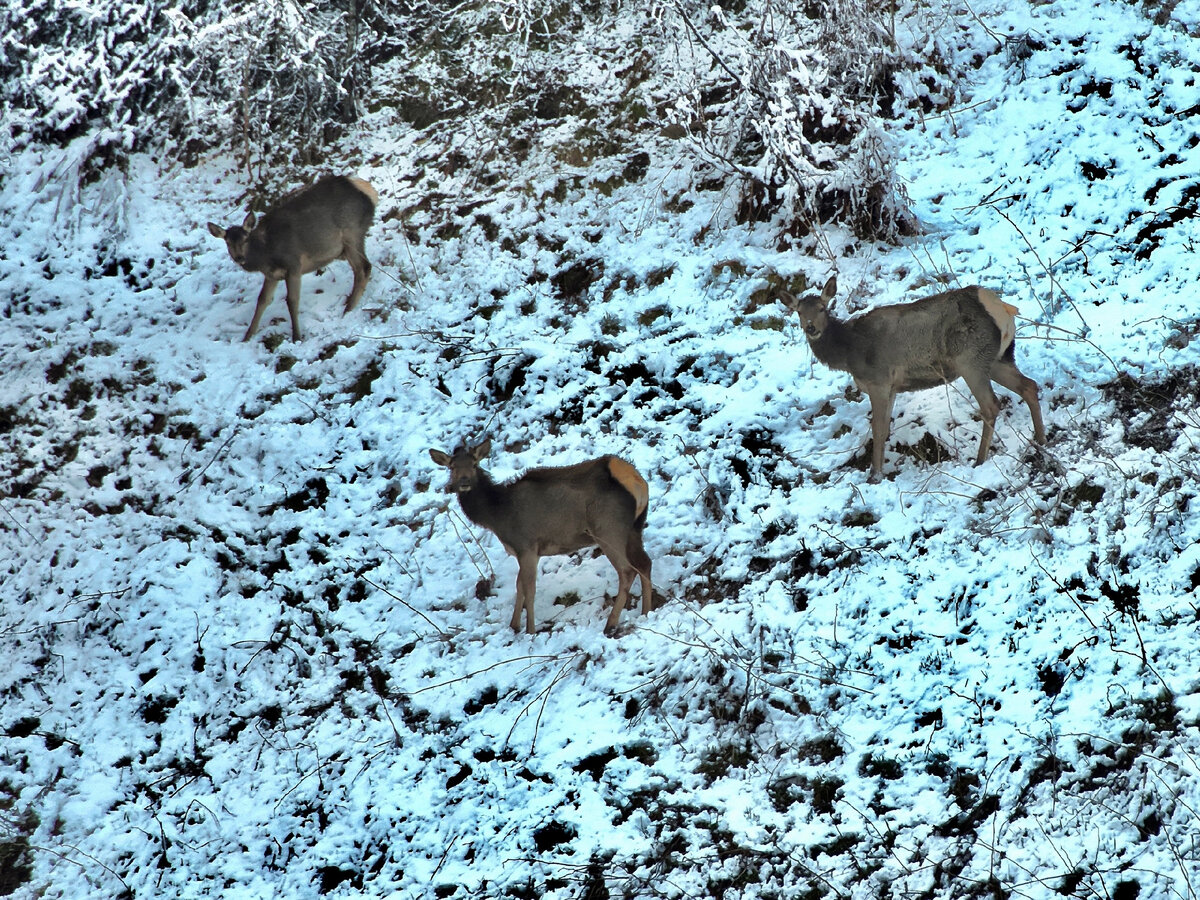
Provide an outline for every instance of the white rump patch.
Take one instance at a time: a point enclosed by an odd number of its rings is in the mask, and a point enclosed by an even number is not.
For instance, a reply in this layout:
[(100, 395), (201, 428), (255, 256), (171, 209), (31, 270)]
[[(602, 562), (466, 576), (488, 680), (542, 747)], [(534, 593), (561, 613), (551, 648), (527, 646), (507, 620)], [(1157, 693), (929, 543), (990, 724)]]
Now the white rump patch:
[(988, 289), (980, 287), (977, 291), (979, 301), (987, 312), (993, 319), (1000, 330), (1001, 338), (999, 352), (1001, 356), (1009, 347), (1015, 338), (1015, 317), (1019, 312), (1018, 308), (1004, 301), (994, 292)]
[(374, 206), (378, 205), (379, 196), (377, 192), (369, 182), (359, 178), (351, 177), (350, 180), (352, 184), (369, 198)]
[(635, 517), (640, 516), (647, 506), (649, 493), (647, 484), (633, 466), (624, 460), (617, 457), (609, 458), (608, 466), (610, 473), (633, 497), (635, 501)]

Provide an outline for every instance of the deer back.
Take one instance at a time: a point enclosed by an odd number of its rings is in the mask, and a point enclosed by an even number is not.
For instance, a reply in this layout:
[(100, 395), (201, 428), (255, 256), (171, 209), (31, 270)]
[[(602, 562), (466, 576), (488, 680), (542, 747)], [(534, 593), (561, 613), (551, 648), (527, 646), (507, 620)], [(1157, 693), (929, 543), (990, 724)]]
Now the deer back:
[[(503, 506), (493, 524), (488, 524), (506, 546), (517, 551), (536, 546), (541, 556), (570, 552), (596, 543), (596, 534), (633, 529), (639, 518), (644, 521), (648, 489), (631, 465), (614, 457), (603, 457), (571, 466), (533, 469), (498, 490), (504, 493)], [(461, 495), (465, 511), (472, 495)]]
[(290, 274), (306, 274), (341, 258), (347, 246), (361, 246), (364, 237), (373, 220), (378, 194), (365, 180), (343, 176), (328, 176), (281, 199), (256, 224), (253, 214), (248, 215), (243, 225), (223, 229), (210, 223), (209, 228), (214, 235), (225, 238), (232, 257), (245, 269), (281, 279)]
[(1015, 309), (985, 288), (976, 286), (958, 289), (907, 303), (880, 307), (843, 322), (832, 319), (820, 339), (812, 342), (815, 354), (830, 365), (850, 372), (862, 384), (889, 384), (897, 391), (917, 390), (944, 384), (973, 369), (986, 373), (1011, 345), (1015, 334)]
[(342, 176), (330, 176), (290, 195), (265, 214), (251, 234), (249, 262), (289, 271), (299, 270), (306, 274), (341, 257), (346, 246), (361, 241), (372, 222), (378, 195), (366, 181)]
[(541, 556), (565, 553), (604, 541), (619, 541), (623, 548), (630, 536), (644, 527), (648, 502), (648, 486), (634, 467), (622, 459), (609, 455), (569, 466), (536, 468), (506, 483), (497, 484), (479, 464), (491, 453), (490, 439), (475, 446), (464, 445), (452, 454), (433, 449), (428, 452), (435, 463), (450, 469), (449, 490), (458, 495), (462, 509), (470, 520), (491, 530), (514, 556), (533, 549)]

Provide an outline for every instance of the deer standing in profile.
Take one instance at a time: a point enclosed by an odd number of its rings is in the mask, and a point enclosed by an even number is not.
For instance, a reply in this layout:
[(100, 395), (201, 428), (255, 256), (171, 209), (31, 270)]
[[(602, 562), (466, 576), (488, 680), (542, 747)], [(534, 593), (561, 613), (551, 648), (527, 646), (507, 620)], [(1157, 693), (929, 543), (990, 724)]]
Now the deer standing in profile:
[(301, 277), (344, 258), (354, 271), (353, 288), (345, 304), (345, 313), (355, 308), (365, 289), (372, 267), (365, 254), (365, 235), (373, 220), (378, 194), (369, 183), (361, 179), (343, 176), (328, 176), (283, 198), (256, 223), (254, 212), (248, 213), (242, 225), (224, 228), (209, 221), (208, 229), (215, 237), (224, 238), (231, 258), (245, 270), (263, 274), (264, 280), (252, 319), (243, 339), (248, 342), (255, 333), (281, 279), (286, 283), (286, 301), (292, 323), (292, 340), (300, 341), (299, 309)]
[(491, 440), (485, 440), (477, 446), (460, 448), (452, 455), (432, 448), (429, 452), (434, 462), (451, 470), (448, 490), (456, 494), (467, 518), (495, 533), (508, 553), (517, 559), (519, 567), (511, 628), (519, 632), (523, 609), (528, 634), (535, 633), (534, 600), (539, 558), (564, 554), (597, 545), (618, 572), (618, 593), (604, 631), (614, 632), (636, 576), (640, 576), (643, 616), (652, 610), (651, 561), (644, 549), (642, 539), (648, 504), (648, 485), (631, 464), (611, 454), (570, 466), (536, 468), (507, 483), (497, 484), (478, 464), (490, 454)]
[(975, 464), (980, 465), (987, 458), (999, 408), (991, 383), (1001, 384), (1021, 397), (1030, 410), (1034, 429), (1033, 441), (1043, 445), (1045, 438), (1037, 385), (1018, 370), (1014, 356), (1015, 316), (1017, 309), (986, 288), (975, 286), (947, 291), (909, 303), (880, 307), (844, 321), (829, 314), (828, 303), (836, 295), (836, 275), (829, 279), (820, 293), (799, 297), (779, 289), (780, 301), (798, 314), (811, 349), (818, 360), (833, 369), (849, 372), (858, 388), (867, 394), (871, 405), (873, 446), (871, 481), (880, 480), (885, 449), (896, 393), (931, 388), (963, 378), (978, 404), (984, 425)]

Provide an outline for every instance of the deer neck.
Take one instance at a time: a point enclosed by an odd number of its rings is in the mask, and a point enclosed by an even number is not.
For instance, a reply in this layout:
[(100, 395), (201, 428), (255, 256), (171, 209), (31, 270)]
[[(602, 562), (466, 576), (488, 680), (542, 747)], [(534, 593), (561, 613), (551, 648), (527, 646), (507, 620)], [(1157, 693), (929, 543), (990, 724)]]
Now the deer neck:
[(473, 522), (486, 528), (493, 529), (506, 506), (506, 495), (504, 489), (495, 483), (486, 472), (479, 470), (476, 485), (469, 491), (458, 494), (460, 505), (465, 515)]
[(856, 340), (855, 330), (852, 322), (843, 321), (829, 316), (825, 330), (818, 339), (809, 338), (810, 347), (818, 360), (830, 368), (841, 371), (853, 372), (861, 367), (864, 358), (860, 341)]

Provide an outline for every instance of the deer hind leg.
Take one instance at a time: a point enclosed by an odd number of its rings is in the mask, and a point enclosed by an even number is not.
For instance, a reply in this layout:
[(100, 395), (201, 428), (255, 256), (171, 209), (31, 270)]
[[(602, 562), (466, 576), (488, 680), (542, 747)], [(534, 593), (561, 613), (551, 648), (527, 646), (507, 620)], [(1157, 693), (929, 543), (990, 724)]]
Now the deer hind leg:
[(981, 465), (987, 458), (994, 431), (995, 422), (999, 411), (999, 405), (991, 386), (991, 382), (988, 377), (972, 375), (964, 375), (964, 379), (976, 400), (979, 407), (983, 424), (983, 428), (975, 465)]
[(257, 331), (263, 314), (272, 301), (279, 280), (265, 276), (263, 286), (257, 299), (255, 310), (250, 324), (242, 340), (247, 343)]
[(1020, 396), (1029, 409), (1034, 427), (1033, 441), (1038, 444), (1045, 444), (1045, 432), (1039, 402), (1039, 390), (1036, 383), (1018, 370), (1015, 363), (1002, 359), (993, 364), (990, 375), (991, 380)]
[(536, 589), (538, 562), (538, 556), (534, 553), (522, 555), (518, 558), (519, 568), (516, 585), (516, 595), (511, 623), (511, 627), (514, 632), (520, 632), (521, 615), (523, 610), (526, 614), (526, 631), (531, 635), (535, 633), (534, 605), (534, 597)]
[(360, 237), (351, 244), (345, 246), (344, 257), (351, 266), (354, 273), (354, 281), (352, 290), (345, 303), (344, 314), (356, 308), (363, 294), (372, 270), (372, 266), (365, 254), (365, 237)]
[(643, 615), (648, 615), (652, 610), (652, 563), (643, 546), (641, 531), (632, 532), (628, 541), (626, 554), (630, 562), (640, 577), (641, 587), (641, 610)]
[(884, 449), (890, 434), (890, 425), (894, 406), (895, 392), (889, 388), (879, 390), (867, 390), (871, 406), (871, 420), (873, 447), (870, 481), (877, 484), (882, 478)]
[(619, 557), (615, 554), (608, 556), (618, 574), (618, 590), (617, 597), (605, 625), (605, 633), (613, 633), (618, 625), (620, 616), (628, 600), (630, 589), (635, 579), (637, 572), (624, 557)]

